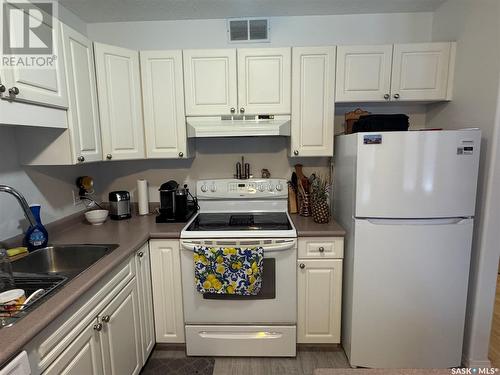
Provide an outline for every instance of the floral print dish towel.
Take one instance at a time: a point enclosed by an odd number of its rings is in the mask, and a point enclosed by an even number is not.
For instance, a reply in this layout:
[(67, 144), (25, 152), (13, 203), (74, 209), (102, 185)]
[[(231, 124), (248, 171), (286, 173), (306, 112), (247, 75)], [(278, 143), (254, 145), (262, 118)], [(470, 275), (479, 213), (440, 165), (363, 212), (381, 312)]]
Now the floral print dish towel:
[(229, 294), (246, 295), (255, 295), (259, 293), (262, 285), (263, 263), (264, 250), (262, 247), (250, 248), (234, 248), (224, 247), (220, 248), (212, 247), (195, 246), (194, 252), (195, 281), (198, 292), (203, 293)]

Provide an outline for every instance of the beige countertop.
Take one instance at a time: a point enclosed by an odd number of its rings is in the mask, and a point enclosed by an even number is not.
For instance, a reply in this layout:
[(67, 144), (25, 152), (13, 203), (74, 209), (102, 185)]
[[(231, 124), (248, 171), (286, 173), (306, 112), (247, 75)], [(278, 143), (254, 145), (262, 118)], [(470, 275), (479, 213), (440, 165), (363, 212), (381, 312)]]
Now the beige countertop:
[[(185, 223), (156, 224), (155, 215), (141, 216), (134, 216), (130, 219), (119, 221), (107, 220), (102, 226), (93, 226), (86, 223), (82, 215), (76, 219), (70, 220), (67, 225), (59, 224), (53, 229), (49, 229), (50, 244), (119, 244), (119, 247), (70, 281), (49, 298), (12, 326), (0, 329), (0, 340), (2, 347), (0, 354), (0, 367), (15, 355), (33, 338), (66, 309), (103, 277), (125, 260), (149, 239), (159, 239), (178, 238)], [(345, 236), (345, 231), (333, 220), (327, 224), (318, 224), (313, 222), (312, 218), (307, 218), (296, 215), (291, 216), (297, 231), (298, 236)]]
[(323, 224), (318, 224), (313, 221), (312, 217), (304, 217), (297, 214), (289, 214), (292, 220), (296, 229), (298, 237), (341, 237), (345, 236), (346, 232), (335, 220), (331, 219), (329, 223)]

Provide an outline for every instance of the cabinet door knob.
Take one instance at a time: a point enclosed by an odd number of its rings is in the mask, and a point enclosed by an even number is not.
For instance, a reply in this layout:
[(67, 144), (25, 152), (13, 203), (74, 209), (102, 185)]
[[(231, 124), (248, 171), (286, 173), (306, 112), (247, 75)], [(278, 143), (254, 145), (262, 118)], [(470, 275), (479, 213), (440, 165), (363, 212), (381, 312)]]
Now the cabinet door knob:
[(244, 113), (245, 112), (245, 108), (241, 107), (240, 109), (240, 113)]
[(389, 100), (390, 99), (390, 95), (389, 94), (385, 94), (384, 97), (384, 99)]
[(140, 259), (141, 258), (144, 256), (144, 252), (141, 251), (137, 253), (137, 255)]
[(233, 107), (231, 107), (230, 111), (231, 113), (235, 113), (236, 111), (237, 110)]
[(393, 97), (396, 99), (399, 99), (400, 98), (400, 94), (396, 93), (396, 95), (395, 93)]
[(2, 84), (0, 84), (0, 93), (4, 93), (6, 91), (6, 87)]
[(319, 247), (318, 250), (321, 254), (322, 253), (325, 251), (325, 248), (323, 247)]
[(20, 92), (18, 88), (14, 86), (15, 87), (10, 88), (8, 91), (11, 96), (15, 96), (19, 94)]
[(105, 315), (103, 316), (102, 316), (101, 320), (106, 323), (108, 323), (110, 320), (110, 315)]
[(111, 154), (107, 154), (106, 157), (107, 160), (111, 160), (112, 159), (112, 155)]
[(84, 156), (80, 156), (77, 158), (78, 162), (84, 162), (85, 160)]
[(178, 156), (181, 158), (184, 156), (183, 152), (179, 152)]
[(96, 323), (98, 324), (94, 324), (93, 329), (96, 331), (101, 331), (103, 327), (104, 326), (100, 323)]
[(293, 154), (296, 156), (299, 155), (299, 151), (298, 150), (294, 150)]
[(303, 269), (305, 268), (305, 264), (304, 263), (300, 263), (299, 266), (302, 270)]

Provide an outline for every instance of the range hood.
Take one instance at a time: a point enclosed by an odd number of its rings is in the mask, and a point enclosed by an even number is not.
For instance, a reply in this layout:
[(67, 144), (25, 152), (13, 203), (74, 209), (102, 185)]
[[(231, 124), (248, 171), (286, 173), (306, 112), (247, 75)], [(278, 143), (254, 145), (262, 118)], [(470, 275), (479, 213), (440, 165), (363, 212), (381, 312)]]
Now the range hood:
[(257, 136), (290, 136), (290, 115), (247, 115), (243, 116), (223, 116), (201, 117), (186, 117), (187, 127), (187, 134), (189, 138), (218, 137), (234, 137)]

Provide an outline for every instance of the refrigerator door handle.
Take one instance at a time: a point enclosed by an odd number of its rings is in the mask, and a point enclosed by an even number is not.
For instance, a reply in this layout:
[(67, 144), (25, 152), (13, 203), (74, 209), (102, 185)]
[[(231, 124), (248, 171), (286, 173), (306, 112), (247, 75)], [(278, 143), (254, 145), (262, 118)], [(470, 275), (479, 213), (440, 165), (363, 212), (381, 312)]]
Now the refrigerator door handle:
[(460, 217), (456, 218), (450, 218), (428, 219), (382, 219), (376, 218), (356, 219), (359, 220), (365, 220), (372, 224), (377, 225), (442, 225), (459, 224), (463, 224), (469, 222), (473, 218), (467, 218)]

